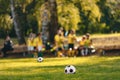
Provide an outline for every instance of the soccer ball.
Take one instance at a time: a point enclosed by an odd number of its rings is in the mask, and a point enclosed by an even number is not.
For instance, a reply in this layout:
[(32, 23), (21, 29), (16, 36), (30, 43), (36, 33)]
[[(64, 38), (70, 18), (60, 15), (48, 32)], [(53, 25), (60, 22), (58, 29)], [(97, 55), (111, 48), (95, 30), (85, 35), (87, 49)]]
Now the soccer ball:
[(72, 65), (69, 65), (65, 67), (65, 71), (63, 71), (67, 74), (74, 74), (76, 72), (76, 68)]
[(43, 57), (38, 57), (37, 61), (40, 62), (44, 61), (43, 60)]

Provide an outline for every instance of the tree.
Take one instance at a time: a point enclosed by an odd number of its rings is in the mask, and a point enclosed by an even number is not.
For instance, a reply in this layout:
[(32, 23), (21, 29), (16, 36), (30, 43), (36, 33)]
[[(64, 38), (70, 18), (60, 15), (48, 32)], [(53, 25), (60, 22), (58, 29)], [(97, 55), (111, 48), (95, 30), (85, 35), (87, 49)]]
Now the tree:
[(50, 19), (49, 15), (50, 15), (49, 9), (49, 5), (47, 0), (46, 0), (42, 6), (40, 12), (41, 10), (41, 17), (40, 15), (41, 20), (40, 18), (41, 23), (40, 21), (41, 25), (41, 30), (42, 28), (41, 32), (42, 30), (42, 39), (44, 44), (46, 44), (49, 40), (50, 35), (49, 34), (49, 25)]
[(42, 38), (45, 45), (47, 42), (48, 41), (52, 43), (54, 43), (54, 37), (57, 32), (58, 26), (58, 20), (57, 15), (58, 17), (57, 12), (57, 7), (56, 0), (45, 0), (44, 4), (41, 6), (41, 11), (40, 9), (41, 13), (40, 16), (41, 14), (41, 18), (40, 22), (41, 20), (42, 34)]
[[(30, 31), (33, 31), (35, 33), (41, 32), (42, 29), (42, 38), (45, 44), (48, 41), (52, 42), (53, 44), (54, 40), (54, 35), (56, 34), (59, 24), (59, 27), (63, 27), (65, 30), (76, 29), (79, 34), (83, 34), (87, 32), (94, 33), (105, 33), (113, 31), (114, 32), (120, 32), (120, 26), (119, 28), (120, 22), (120, 0), (0, 0), (0, 35), (6, 35), (6, 31), (9, 32), (10, 35), (15, 37), (16, 36), (15, 33), (18, 36), (23, 36), (21, 37), (28, 35)], [(11, 13), (12, 10), (10, 8), (10, 1), (14, 1), (14, 12)], [(17, 23), (17, 28), (21, 31), (19, 35), (18, 34), (19, 30), (18, 32), (15, 27), (15, 23)], [(13, 14), (13, 13), (18, 20), (14, 19)], [(13, 20), (14, 22), (14, 30), (13, 27)], [(20, 40), (20, 37), (19, 38), (19, 42), (23, 40)], [(12, 14), (12, 18), (11, 16)]]
[(16, 34), (18, 38), (18, 43), (21, 44), (25, 44), (25, 40), (23, 34), (21, 30), (22, 30), (22, 26), (19, 20), (19, 17), (17, 13), (16, 12), (15, 5), (15, 1), (14, 0), (10, 0), (11, 7), (11, 11), (12, 17), (13, 18), (14, 28), (16, 32)]
[[(82, 32), (82, 35), (84, 33), (91, 32), (92, 32), (92, 31), (94, 28), (89, 28), (92, 27), (94, 26), (95, 27), (96, 24), (100, 24), (101, 14), (100, 10), (96, 3), (99, 1), (95, 0), (80, 0), (78, 1), (76, 0), (74, 3), (79, 9), (81, 21), (81, 23), (79, 23), (79, 32)], [(95, 32), (97, 31), (95, 30), (94, 30)], [(96, 28), (98, 27), (97, 25)]]
[(101, 18), (101, 22), (107, 23), (106, 24), (108, 27), (109, 25), (109, 30), (107, 31), (111, 32), (112, 31), (113, 32), (118, 31), (119, 33), (120, 29), (119, 27), (120, 23), (120, 14), (119, 16), (120, 12), (120, 6), (119, 8), (120, 3), (120, 0), (101, 0), (98, 2), (98, 6), (99, 6), (101, 11), (103, 14)]
[(80, 23), (81, 22), (79, 14), (80, 14), (79, 11), (79, 9), (72, 3), (74, 2), (62, 0), (57, 2), (58, 6), (57, 8), (58, 10), (58, 17), (59, 25), (60, 23), (61, 27), (65, 27), (63, 28), (67, 31), (71, 29), (78, 30), (78, 23)]
[(54, 41), (54, 37), (57, 32), (58, 26), (58, 20), (57, 9), (57, 5), (56, 0), (48, 0), (49, 5), (50, 9), (50, 17), (49, 30), (49, 38), (51, 43), (55, 42)]
[(9, 14), (4, 14), (0, 15), (0, 30), (1, 28), (4, 32), (5, 30), (5, 34), (8, 35), (10, 30), (12, 29), (12, 25), (13, 21), (10, 16)]

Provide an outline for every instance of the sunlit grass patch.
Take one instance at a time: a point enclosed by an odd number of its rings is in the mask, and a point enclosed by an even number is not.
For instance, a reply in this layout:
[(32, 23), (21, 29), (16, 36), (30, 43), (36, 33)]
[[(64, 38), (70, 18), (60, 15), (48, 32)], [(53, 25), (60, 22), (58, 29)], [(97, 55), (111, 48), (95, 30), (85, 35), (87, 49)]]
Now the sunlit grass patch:
[[(44, 61), (42, 62), (37, 62), (37, 59), (35, 58), (28, 58), (10, 59), (0, 59), (0, 80), (118, 80), (120, 79), (119, 74), (120, 76), (120, 66), (119, 68), (120, 62), (120, 57), (105, 57), (89, 56), (91, 57), (87, 57), (65, 58), (44, 58)], [(64, 73), (64, 69), (66, 65), (74, 65), (76, 68), (77, 69), (76, 74), (66, 74)]]

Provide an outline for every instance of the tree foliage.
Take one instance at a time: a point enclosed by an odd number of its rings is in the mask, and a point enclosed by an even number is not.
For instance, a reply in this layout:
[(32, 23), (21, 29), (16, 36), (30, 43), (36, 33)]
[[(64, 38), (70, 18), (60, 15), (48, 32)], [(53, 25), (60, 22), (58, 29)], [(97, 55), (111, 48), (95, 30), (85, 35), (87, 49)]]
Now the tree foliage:
[(7, 14), (4, 14), (0, 16), (0, 28), (6, 31), (12, 30), (11, 29), (13, 21), (11, 18), (12, 17)]
[(58, 9), (57, 7), (58, 11), (58, 19), (61, 26), (65, 28), (65, 30), (75, 29), (76, 31), (78, 28), (78, 23), (80, 22), (80, 18), (79, 14), (80, 14), (78, 9), (74, 4), (70, 2), (66, 2), (63, 0), (59, 1), (58, 2)]
[[(66, 30), (74, 29), (77, 30), (78, 34), (82, 34), (87, 32), (94, 33), (110, 33), (111, 31), (114, 32), (120, 32), (120, 0), (55, 0), (57, 3), (57, 12), (58, 22), (59, 26), (64, 28)], [(20, 22), (23, 34), (25, 34), (22, 36), (26, 36), (27, 35), (32, 31), (36, 33), (41, 31), (43, 22), (42, 24), (43, 17), (41, 16), (46, 7), (46, 5), (45, 1), (50, 1), (48, 0), (15, 0), (15, 6), (16, 12), (19, 17)], [(10, 4), (10, 0), (0, 0), (0, 34), (1, 34), (5, 35), (7, 32), (13, 36), (15, 36), (15, 34), (13, 28), (13, 21), (11, 15)], [(50, 22), (51, 16), (52, 13), (48, 11), (48, 18), (47, 16), (48, 22)], [(50, 6), (47, 6), (48, 10), (50, 10)]]

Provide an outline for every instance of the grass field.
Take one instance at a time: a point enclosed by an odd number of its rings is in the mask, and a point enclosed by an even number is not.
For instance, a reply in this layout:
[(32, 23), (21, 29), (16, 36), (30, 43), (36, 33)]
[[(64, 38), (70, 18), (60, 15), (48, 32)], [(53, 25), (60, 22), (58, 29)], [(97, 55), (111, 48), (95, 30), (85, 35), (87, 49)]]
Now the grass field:
[[(8, 58), (4, 58), (0, 59), (0, 80), (120, 80), (120, 56), (116, 57), (104, 57), (92, 56), (88, 56), (90, 57), (85, 57), (65, 58), (44, 58), (44, 61), (40, 63), (41, 62), (37, 62), (35, 58), (11, 58), (13, 59)], [(76, 73), (74, 74), (66, 74), (64, 73), (64, 69), (66, 65), (70, 65), (70, 64), (75, 66), (76, 68)]]

